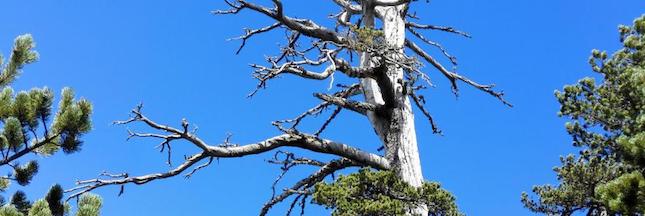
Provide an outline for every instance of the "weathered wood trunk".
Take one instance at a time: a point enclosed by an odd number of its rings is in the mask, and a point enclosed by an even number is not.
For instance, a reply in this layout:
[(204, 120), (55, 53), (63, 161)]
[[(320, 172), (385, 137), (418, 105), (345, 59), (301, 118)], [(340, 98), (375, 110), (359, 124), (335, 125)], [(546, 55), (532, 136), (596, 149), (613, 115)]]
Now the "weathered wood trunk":
[[(409, 99), (404, 89), (403, 70), (395, 65), (387, 65), (386, 77), (379, 79), (365, 79), (361, 81), (366, 101), (374, 104), (385, 105), (387, 111), (378, 113), (373, 112), (368, 114), (369, 119), (379, 137), (383, 141), (386, 153), (386, 157), (390, 162), (395, 172), (406, 182), (415, 187), (419, 187), (424, 183), (419, 156), (414, 121), (414, 117)], [(396, 47), (402, 54), (405, 40), (405, 23), (403, 14), (404, 6), (397, 7), (378, 7), (379, 13), (382, 17), (384, 36), (387, 44), (392, 47)], [(366, 27), (374, 27), (374, 7), (364, 6), (364, 12), (363, 21)], [(366, 52), (361, 55), (361, 67), (371, 67), (371, 55)], [(424, 205), (412, 210), (415, 215), (427, 215), (427, 209)]]

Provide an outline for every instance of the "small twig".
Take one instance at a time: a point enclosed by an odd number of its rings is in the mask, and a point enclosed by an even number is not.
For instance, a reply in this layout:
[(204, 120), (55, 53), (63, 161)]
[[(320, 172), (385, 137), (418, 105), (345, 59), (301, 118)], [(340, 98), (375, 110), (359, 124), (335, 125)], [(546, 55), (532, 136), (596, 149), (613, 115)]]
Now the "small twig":
[(464, 36), (464, 37), (471, 38), (471, 37), (468, 33), (461, 31), (458, 30), (452, 27), (441, 26), (429, 25), (425, 25), (412, 22), (406, 22), (406, 27), (411, 28), (424, 29), (437, 30), (446, 32), (453, 33)]
[(426, 116), (430, 123), (434, 134), (441, 134), (442, 132), (437, 126), (433, 118), (429, 112), (423, 105), (425, 102), (425, 98), (424, 100), (423, 96), (418, 95), (413, 91), (410, 92), (411, 97), (415, 103), (417, 107), (421, 110), (424, 115)]
[(187, 179), (189, 179), (193, 174), (202, 169), (210, 165), (213, 161), (214, 157), (210, 157), (208, 162), (205, 163), (195, 168), (189, 173), (184, 176)]
[(245, 34), (241, 36), (235, 38), (227, 39), (230, 40), (242, 40), (241, 44), (235, 54), (239, 54), (246, 44), (247, 40), (254, 36), (255, 35), (270, 31), (282, 25), (282, 23), (278, 22), (275, 23), (271, 24), (271, 25), (256, 29), (245, 29)]

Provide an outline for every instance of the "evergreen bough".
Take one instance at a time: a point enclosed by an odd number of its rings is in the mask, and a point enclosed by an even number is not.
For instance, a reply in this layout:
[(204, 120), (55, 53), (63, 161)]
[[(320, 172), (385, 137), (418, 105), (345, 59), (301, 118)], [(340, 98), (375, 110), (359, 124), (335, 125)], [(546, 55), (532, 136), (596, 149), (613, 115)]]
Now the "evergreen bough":
[[(28, 201), (24, 193), (20, 192), (16, 193), (11, 203), (0, 207), (0, 216), (64, 216), (69, 214), (71, 208), (69, 204), (63, 201), (64, 191), (60, 185), (53, 185), (43, 200), (42, 198), (32, 204)], [(81, 196), (78, 202), (78, 207), (75, 216), (99, 216), (102, 205), (102, 201), (99, 196), (87, 193)]]
[(391, 171), (372, 171), (369, 169), (365, 168), (356, 173), (344, 176), (341, 176), (332, 183), (326, 183), (322, 182), (317, 184), (314, 190), (313, 199), (314, 203), (333, 209), (332, 215), (337, 216), (368, 216), (373, 215), (396, 216), (401, 216), (409, 214), (411, 210), (420, 205), (424, 205), (428, 207), (428, 212), (430, 216), (458, 216), (462, 215), (459, 211), (455, 202), (455, 198), (447, 191), (441, 188), (438, 183), (430, 182), (425, 182), (420, 188), (415, 188), (404, 182)]
[[(3, 88), (0, 92), (0, 166), (10, 169), (10, 173), (4, 176), (0, 176), (0, 192), (6, 191), (12, 182), (25, 186), (29, 184), (39, 169), (39, 164), (35, 159), (22, 164), (17, 160), (24, 159), (33, 152), (41, 156), (50, 156), (61, 150), (67, 154), (76, 152), (80, 150), (82, 142), (80, 138), (91, 129), (90, 115), (92, 111), (92, 105), (85, 99), (75, 100), (73, 91), (67, 87), (62, 90), (62, 97), (59, 103), (57, 112), (52, 111), (54, 93), (48, 88), (34, 88), (28, 91), (20, 91), (16, 93), (9, 85), (19, 77), (25, 65), (38, 61), (38, 53), (32, 50), (35, 46), (31, 35), (27, 34), (16, 37), (14, 45), (7, 63), (0, 55), (0, 88)], [(63, 190), (59, 185), (55, 185), (44, 199), (31, 203), (24, 192), (18, 191), (13, 195), (9, 203), (4, 206), (4, 198), (0, 196), (3, 206), (0, 210), (0, 216), (21, 215), (40, 215), (64, 216), (68, 208), (62, 200), (63, 196)], [(88, 195), (85, 199), (95, 200), (87, 203), (85, 207), (78, 205), (82, 209), (95, 209), (95, 211), (83, 210), (84, 215), (98, 215), (99, 199), (93, 195)]]

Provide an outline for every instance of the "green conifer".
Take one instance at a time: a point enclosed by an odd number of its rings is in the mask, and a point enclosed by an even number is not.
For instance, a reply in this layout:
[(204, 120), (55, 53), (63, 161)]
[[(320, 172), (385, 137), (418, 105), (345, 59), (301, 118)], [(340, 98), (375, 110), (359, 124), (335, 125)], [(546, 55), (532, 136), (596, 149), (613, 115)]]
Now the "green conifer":
[(645, 14), (634, 21), (634, 26), (619, 26), (619, 33), (624, 47), (609, 57), (606, 52), (594, 50), (589, 61), (593, 71), (599, 73), (604, 79), (598, 84), (594, 78), (584, 78), (574, 85), (565, 86), (563, 92), (557, 91), (556, 96), (561, 106), (560, 115), (571, 119), (566, 125), (567, 132), (573, 137), (573, 145), (581, 149), (580, 154), (562, 157), (562, 166), (555, 168), (560, 184), (556, 186), (546, 185), (533, 187), (533, 192), (537, 195), (537, 199), (531, 199), (527, 193), (522, 194), (522, 201), (526, 207), (533, 211), (553, 215), (571, 215), (579, 211), (586, 211), (588, 215), (645, 215), (645, 181), (643, 177), (645, 172)]
[(9, 203), (17, 209), (17, 210), (23, 214), (28, 214), (29, 210), (32, 206), (31, 202), (28, 199), (26, 195), (23, 191), (16, 191), (18, 192), (14, 193), (11, 199), (11, 203)]
[(76, 216), (99, 216), (100, 214), (100, 209), (102, 205), (102, 201), (100, 197), (96, 195), (89, 194), (85, 194), (80, 198), (78, 210), (76, 214)]
[(454, 196), (449, 192), (441, 188), (438, 183), (425, 182), (421, 187), (415, 188), (404, 182), (391, 171), (371, 171), (370, 169), (364, 168), (358, 172), (345, 176), (341, 176), (335, 181), (331, 183), (321, 182), (316, 185), (313, 196), (313, 202), (334, 210), (332, 215), (337, 216), (372, 215), (397, 216), (403, 216), (408, 214), (414, 207), (421, 205), (427, 206), (429, 216), (458, 216), (463, 214), (458, 211)]
[(12, 205), (5, 205), (1, 207), (0, 208), (0, 216), (24, 216), (17, 208)]
[[(55, 114), (52, 110), (55, 95), (49, 88), (34, 88), (28, 91), (15, 91), (9, 86), (21, 75), (23, 67), (38, 60), (38, 53), (32, 50), (35, 46), (31, 35), (27, 34), (16, 38), (13, 49), (7, 63), (0, 56), (0, 88), (4, 88), (0, 92), (0, 166), (11, 170), (10, 174), (0, 177), (0, 192), (3, 192), (14, 182), (22, 186), (28, 185), (39, 170), (39, 164), (35, 159), (21, 165), (17, 160), (25, 160), (32, 152), (42, 156), (50, 156), (61, 150), (65, 153), (73, 153), (80, 150), (82, 142), (80, 138), (91, 129), (90, 115), (92, 111), (92, 106), (87, 100), (83, 99), (76, 100), (73, 91), (67, 87), (62, 90), (62, 96)], [(0, 211), (0, 216), (14, 215), (17, 210), (18, 215), (40, 215), (62, 216), (66, 214), (67, 205), (62, 201), (63, 195), (63, 189), (58, 185), (54, 185), (45, 198), (31, 204), (24, 193), (19, 191), (14, 194), (9, 205), (5, 205)]]
[(52, 216), (52, 213), (49, 208), (48, 205), (47, 201), (43, 200), (45, 199), (41, 199), (37, 201), (36, 201), (32, 207), (30, 209), (27, 215), (30, 216)]
[(47, 201), (49, 209), (50, 209), (53, 216), (64, 216), (65, 212), (65, 203), (63, 202), (64, 192), (63, 188), (58, 184), (57, 184), (53, 186), (52, 186), (46, 196), (45, 199)]
[[(63, 201), (63, 188), (59, 185), (54, 185), (47, 194), (44, 199), (40, 199), (32, 204), (27, 198), (24, 192), (19, 191), (14, 194), (10, 203), (0, 207), (0, 216), (64, 216), (69, 214), (71, 208), (69, 204)], [(100, 197), (96, 195), (87, 193), (80, 197), (77, 206), (76, 216), (99, 216), (102, 205), (102, 201)]]
[[(49, 156), (60, 150), (66, 153), (72, 153), (80, 150), (81, 144), (80, 137), (91, 129), (90, 115), (92, 111), (92, 105), (85, 99), (75, 100), (73, 91), (68, 88), (63, 89), (62, 98), (52, 121), (52, 107), (55, 96), (49, 88), (34, 88), (28, 91), (21, 91), (15, 92), (9, 85), (21, 75), (23, 67), (38, 60), (38, 53), (32, 50), (36, 46), (30, 34), (17, 36), (10, 56), (6, 64), (0, 56), (0, 88), (4, 88), (0, 93), (0, 166), (11, 170), (10, 174), (0, 177), (0, 191), (5, 191), (12, 181), (22, 186), (28, 185), (38, 171), (39, 165), (35, 159), (21, 165), (18, 160), (25, 160), (30, 153), (34, 153), (44, 156)], [(16, 205), (17, 209), (25, 213), (23, 206)], [(24, 193), (18, 193), (16, 198), (24, 198)], [(54, 213), (60, 216), (59, 209), (55, 209)]]

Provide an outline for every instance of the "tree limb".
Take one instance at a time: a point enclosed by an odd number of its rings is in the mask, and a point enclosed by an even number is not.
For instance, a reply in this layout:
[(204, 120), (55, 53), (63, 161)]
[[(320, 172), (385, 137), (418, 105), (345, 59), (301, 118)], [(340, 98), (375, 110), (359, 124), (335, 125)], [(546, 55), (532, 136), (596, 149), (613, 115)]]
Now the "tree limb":
[(276, 7), (272, 9), (248, 2), (244, 0), (236, 0), (237, 4), (232, 3), (228, 0), (226, 1), (233, 9), (222, 11), (223, 10), (213, 11), (214, 14), (235, 14), (244, 9), (249, 9), (265, 15), (271, 18), (292, 30), (297, 31), (306, 36), (318, 39), (324, 41), (333, 42), (342, 45), (345, 39), (337, 34), (333, 31), (323, 27), (308, 19), (298, 19), (289, 17), (284, 15), (282, 5), (280, 0), (273, 0)]
[(0, 160), (0, 166), (6, 165), (10, 163), (15, 160), (16, 160), (25, 155), (32, 152), (48, 143), (51, 143), (52, 141), (60, 136), (60, 134), (56, 134), (27, 147), (19, 151), (14, 154), (9, 156), (9, 153), (5, 156), (3, 160)]
[(323, 166), (317, 171), (308, 177), (299, 181), (290, 188), (285, 190), (283, 193), (273, 198), (266, 203), (261, 210), (260, 216), (266, 215), (271, 208), (276, 204), (280, 202), (299, 191), (305, 190), (313, 186), (317, 183), (323, 180), (327, 176), (339, 170), (349, 167), (356, 166), (360, 166), (359, 164), (355, 163), (350, 160), (346, 159), (339, 159), (331, 162)]
[(190, 157), (186, 161), (176, 168), (167, 172), (163, 173), (158, 173), (135, 177), (127, 177), (127, 174), (124, 174), (125, 178), (113, 179), (102, 179), (98, 178), (94, 179), (79, 181), (75, 183), (80, 186), (64, 191), (67, 193), (79, 191), (69, 196), (66, 200), (68, 201), (73, 198), (78, 197), (83, 194), (91, 191), (97, 188), (109, 185), (124, 185), (129, 183), (140, 184), (144, 184), (154, 180), (163, 179), (175, 176), (179, 174), (193, 165), (204, 158), (208, 157), (207, 152), (201, 152)]
[(314, 96), (322, 100), (327, 102), (353, 111), (364, 115), (369, 111), (376, 111), (378, 108), (378, 106), (373, 104), (356, 101), (350, 100), (343, 98), (320, 93), (315, 93)]
[(452, 27), (443, 26), (429, 25), (420, 24), (412, 22), (406, 22), (406, 27), (409, 29), (413, 28), (420, 29), (424, 29), (437, 30), (446, 32), (453, 33), (464, 36), (464, 37), (471, 38), (470, 34), (467, 33), (456, 29)]
[(457, 80), (467, 83), (467, 84), (487, 93), (493, 96), (499, 100), (504, 104), (510, 107), (514, 106), (508, 102), (503, 98), (504, 94), (503, 92), (497, 92), (493, 90), (494, 85), (485, 85), (479, 84), (463, 76), (453, 72), (449, 71), (431, 56), (422, 49), (412, 41), (406, 39), (405, 46), (423, 58), (441, 72), (451, 83), (453, 91), (456, 93), (458, 93)]

